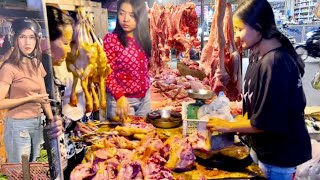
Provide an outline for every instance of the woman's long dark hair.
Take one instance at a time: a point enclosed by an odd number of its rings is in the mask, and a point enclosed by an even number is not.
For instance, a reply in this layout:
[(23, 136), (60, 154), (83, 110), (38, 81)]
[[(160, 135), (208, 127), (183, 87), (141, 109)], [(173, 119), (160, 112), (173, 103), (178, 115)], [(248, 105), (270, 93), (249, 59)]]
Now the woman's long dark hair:
[(11, 46), (8, 35), (5, 35), (5, 36), (4, 40), (3, 45), (0, 49), (0, 55), (3, 55), (9, 52), (10, 50), (11, 52)]
[(233, 14), (240, 19), (245, 23), (257, 31), (259, 31), (264, 39), (268, 39), (275, 38), (279, 40), (283, 47), (287, 49), (292, 56), (299, 69), (301, 76), (303, 76), (305, 71), (304, 70), (305, 65), (300, 57), (296, 52), (294, 48), (288, 38), (281, 33), (277, 28), (275, 22), (274, 14), (271, 6), (267, 0), (243, 0), (239, 5)]
[[(18, 38), (14, 38), (13, 47), (14, 47), (12, 51), (12, 52), (9, 57), (2, 65), (6, 64), (5, 63), (9, 63), (14, 65), (21, 69), (22, 68), (21, 63), (22, 58), (25, 57), (19, 48), (18, 43)], [(31, 61), (31, 63), (34, 69), (37, 69), (40, 65), (42, 57), (40, 46), (40, 38), (36, 38), (36, 43), (35, 48), (33, 52), (33, 59), (37, 59), (37, 62)], [(18, 34), (17, 37), (19, 36)], [(22, 30), (21, 32), (23, 32)], [(29, 73), (31, 73), (30, 71)]]
[(68, 25), (73, 25), (73, 21), (71, 17), (63, 12), (63, 11), (55, 7), (51, 6), (46, 6), (47, 15), (48, 23), (49, 35), (50, 41), (53, 41), (61, 37), (63, 33), (62, 30), (64, 29), (61, 27)]
[[(117, 6), (117, 11), (119, 12), (121, 4), (124, 3), (128, 3), (132, 5), (135, 21), (136, 19), (136, 28), (134, 31), (134, 36), (149, 58), (151, 55), (151, 42), (149, 30), (147, 8), (144, 0), (119, 0)], [(128, 46), (128, 42), (126, 33), (124, 31), (120, 25), (118, 18), (117, 18), (115, 30), (113, 32), (117, 34), (120, 41), (123, 46), (126, 47)]]

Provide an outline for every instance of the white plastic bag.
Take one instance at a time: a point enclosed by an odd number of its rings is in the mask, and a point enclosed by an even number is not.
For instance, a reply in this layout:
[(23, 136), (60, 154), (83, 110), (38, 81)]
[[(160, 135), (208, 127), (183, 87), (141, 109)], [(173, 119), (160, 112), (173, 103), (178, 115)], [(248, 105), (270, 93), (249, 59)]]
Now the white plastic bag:
[(312, 87), (315, 89), (320, 90), (320, 71), (318, 71), (311, 82)]
[(209, 120), (209, 118), (214, 117), (231, 121), (233, 120), (233, 116), (231, 114), (230, 104), (230, 100), (225, 96), (223, 92), (220, 92), (218, 97), (208, 105), (204, 105), (199, 108), (197, 116), (203, 120)]
[(320, 143), (315, 140), (312, 139), (311, 141), (312, 147), (312, 159), (298, 166), (296, 171), (295, 180), (319, 180), (320, 178)]
[(234, 119), (230, 112), (230, 107), (226, 106), (225, 107), (218, 109), (216, 109), (210, 112), (209, 116), (212, 117), (214, 117), (226, 120), (233, 121)]
[(226, 107), (230, 107), (230, 101), (225, 95), (223, 92), (220, 92), (218, 97), (211, 103), (209, 104), (210, 108), (210, 109), (215, 110), (220, 109)]

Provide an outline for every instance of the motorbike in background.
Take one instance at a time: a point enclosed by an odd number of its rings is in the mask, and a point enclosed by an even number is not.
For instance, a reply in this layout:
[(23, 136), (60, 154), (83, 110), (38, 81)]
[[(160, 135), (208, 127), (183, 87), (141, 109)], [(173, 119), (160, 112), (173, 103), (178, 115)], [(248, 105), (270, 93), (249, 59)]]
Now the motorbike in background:
[(295, 45), (296, 44), (296, 40), (294, 36), (290, 36), (287, 32), (286, 29), (288, 28), (288, 24), (285, 23), (282, 25), (283, 26), (278, 28), (282, 34), (288, 38), (292, 45)]
[(308, 33), (307, 34), (307, 38), (306, 42), (302, 44), (298, 44), (295, 49), (296, 49), (297, 54), (301, 57), (302, 60), (306, 60), (309, 56), (315, 58), (320, 57), (320, 28), (316, 30)]

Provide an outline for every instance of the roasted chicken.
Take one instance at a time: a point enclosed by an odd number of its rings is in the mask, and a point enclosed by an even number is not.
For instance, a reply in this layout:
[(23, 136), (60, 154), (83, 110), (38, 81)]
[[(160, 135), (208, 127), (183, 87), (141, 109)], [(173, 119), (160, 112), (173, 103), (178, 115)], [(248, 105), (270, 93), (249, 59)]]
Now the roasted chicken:
[(68, 70), (73, 74), (74, 79), (72, 88), (72, 92), (70, 98), (70, 105), (77, 106), (78, 102), (75, 89), (79, 78), (80, 78), (82, 88), (85, 94), (86, 104), (86, 113), (98, 111), (100, 108), (105, 110), (106, 106), (105, 83), (104, 79), (111, 73), (111, 69), (108, 63), (107, 58), (103, 50), (103, 47), (101, 42), (95, 35), (93, 26), (85, 12), (82, 8), (77, 8), (77, 18), (78, 22), (75, 26), (75, 31), (73, 37), (72, 51), (68, 55), (66, 61)]

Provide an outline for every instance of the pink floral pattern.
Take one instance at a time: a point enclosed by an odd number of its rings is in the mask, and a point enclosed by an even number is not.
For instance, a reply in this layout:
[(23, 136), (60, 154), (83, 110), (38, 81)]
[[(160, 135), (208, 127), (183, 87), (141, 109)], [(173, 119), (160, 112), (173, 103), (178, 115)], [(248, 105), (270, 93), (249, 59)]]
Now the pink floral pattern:
[(104, 41), (104, 49), (106, 53), (109, 63), (113, 71), (108, 77), (106, 81), (107, 91), (113, 95), (116, 100), (123, 96), (135, 98), (140, 98), (144, 97), (146, 92), (150, 86), (150, 79), (148, 75), (148, 69), (149, 61), (143, 50), (139, 45), (134, 38), (128, 37), (128, 47), (122, 46), (116, 34), (110, 33), (105, 36)]

